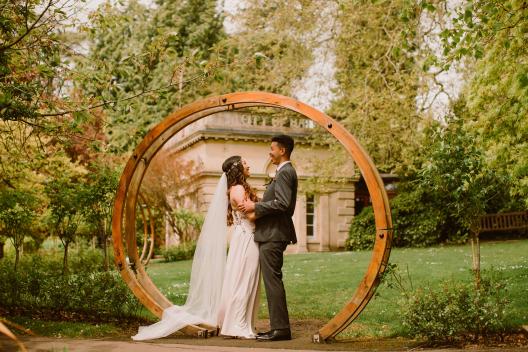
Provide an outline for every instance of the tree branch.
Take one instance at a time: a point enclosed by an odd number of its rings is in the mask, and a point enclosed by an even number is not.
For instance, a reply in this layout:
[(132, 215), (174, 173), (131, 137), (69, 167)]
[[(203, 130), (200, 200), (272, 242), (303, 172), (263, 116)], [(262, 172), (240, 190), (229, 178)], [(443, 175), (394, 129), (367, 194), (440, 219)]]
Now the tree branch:
[[(88, 111), (111, 104), (115, 104), (117, 103), (134, 99), (138, 97), (149, 93), (162, 91), (177, 85), (180, 83), (178, 82), (174, 83), (172, 82), (167, 85), (159, 88), (155, 88), (147, 90), (144, 90), (140, 92), (125, 98), (107, 101), (80, 109), (76, 109), (64, 111), (53, 113), (49, 113), (37, 114), (38, 116), (45, 117), (61, 116), (78, 112)], [(200, 74), (188, 80), (183, 81), (185, 86), (186, 85), (208, 75), (206, 74)]]
[(0, 51), (4, 51), (14, 46), (24, 39), (35, 27), (40, 20), (41, 20), (44, 15), (49, 9), (53, 3), (53, 0), (50, 0), (49, 2), (42, 12), (38, 17), (34, 23), (28, 28), (27, 25), (27, 21), (26, 24), (26, 32), (13, 42), (10, 44), (4, 45), (0, 47)]

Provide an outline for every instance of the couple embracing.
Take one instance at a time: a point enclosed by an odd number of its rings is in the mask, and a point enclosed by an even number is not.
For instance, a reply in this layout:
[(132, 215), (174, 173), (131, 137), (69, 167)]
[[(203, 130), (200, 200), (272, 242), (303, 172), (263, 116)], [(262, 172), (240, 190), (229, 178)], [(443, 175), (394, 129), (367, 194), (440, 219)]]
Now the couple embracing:
[[(198, 325), (203, 324), (217, 326), (221, 336), (266, 341), (291, 340), (291, 334), (285, 293), (282, 277), (283, 253), (288, 244), (297, 242), (292, 218), (296, 202), (298, 181), (296, 172), (289, 159), (294, 147), (294, 140), (285, 134), (272, 138), (269, 155), (273, 164), (277, 165), (276, 175), (268, 185), (261, 201), (248, 183), (249, 165), (241, 156), (233, 156), (225, 160), (222, 166), (223, 173), (209, 207), (198, 241), (193, 263), (188, 298), (183, 306), (172, 306), (164, 310), (161, 321), (146, 327), (140, 327), (137, 335), (133, 336), (133, 340), (145, 340), (165, 337), (190, 324)], [(270, 319), (270, 331), (257, 333), (255, 329), (255, 322), (258, 310), (259, 285), (261, 274), (264, 282)], [(233, 229), (227, 259), (226, 254), (227, 225), (232, 225)]]

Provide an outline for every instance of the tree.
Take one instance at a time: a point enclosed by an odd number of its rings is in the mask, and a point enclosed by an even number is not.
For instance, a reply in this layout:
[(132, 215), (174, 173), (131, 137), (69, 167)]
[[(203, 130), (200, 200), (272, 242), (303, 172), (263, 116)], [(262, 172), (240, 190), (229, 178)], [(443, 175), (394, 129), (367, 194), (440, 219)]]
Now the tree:
[[(475, 134), (475, 143), (482, 146), (485, 153), (485, 161), (486, 167), (499, 173), (506, 172), (510, 181), (507, 190), (511, 197), (511, 202), (504, 207), (514, 210), (526, 209), (528, 204), (528, 120), (525, 118), (528, 112), (528, 67), (525, 62), (528, 55), (528, 48), (526, 44), (526, 29), (528, 25), (528, 2), (523, 0), (475, 0), (465, 2), (455, 10), (452, 26), (441, 33), (445, 58), (438, 63), (445, 68), (454, 62), (461, 61), (469, 68), (466, 75), (467, 84), (463, 88), (459, 106), (459, 116), (467, 121), (467, 125)], [(441, 11), (448, 5), (446, 0), (424, 1), (430, 11)]]
[(0, 235), (0, 259), (3, 259), (4, 255), (5, 257), (4, 248), (6, 239), (5, 238), (3, 235)]
[(109, 265), (107, 247), (108, 240), (112, 233), (111, 226), (114, 200), (117, 189), (119, 178), (119, 170), (110, 164), (106, 164), (101, 161), (90, 164), (90, 173), (86, 176), (88, 181), (83, 191), (82, 198), (82, 207), (88, 224), (95, 232), (99, 242), (101, 244), (104, 256), (104, 268), (108, 271)]
[(87, 38), (92, 44), (89, 55), (85, 58), (78, 58), (77, 66), (79, 71), (75, 84), (86, 96), (90, 96), (99, 101), (112, 103), (105, 107), (105, 112), (108, 116), (107, 129), (111, 152), (126, 152), (133, 148), (149, 129), (172, 111), (176, 107), (196, 99), (196, 87), (187, 84), (200, 80), (207, 75), (206, 61), (211, 53), (211, 46), (223, 36), (222, 20), (215, 12), (216, 1), (210, 0), (205, 1), (188, 0), (184, 1), (161, 1), (156, 8), (147, 8), (136, 1), (131, 1), (124, 7), (105, 4), (94, 14), (91, 27), (87, 29)]
[(34, 218), (36, 217), (37, 199), (31, 191), (25, 190), (6, 188), (0, 189), (0, 235), (10, 239), (15, 249), (15, 272), (20, 258), (20, 253), (25, 237), (32, 228)]
[(416, 142), (422, 117), (418, 113), (415, 100), (418, 93), (418, 81), (420, 69), (416, 63), (417, 52), (416, 33), (419, 18), (414, 4), (405, 0), (384, 2), (345, 0), (340, 2), (339, 20), (340, 30), (336, 38), (338, 97), (332, 104), (330, 114), (344, 123), (348, 130), (357, 137), (373, 159), (378, 168), (384, 172), (394, 172), (396, 168), (407, 156), (407, 148), (412, 146)]
[[(509, 202), (508, 192), (504, 192), (510, 180), (505, 172), (500, 173), (489, 169), (485, 162), (485, 154), (481, 147), (473, 142), (476, 137), (460, 118), (448, 117), (446, 125), (436, 122), (426, 128), (419, 148), (415, 150), (412, 163), (403, 165), (400, 169), (400, 179), (397, 196), (391, 200), (391, 209), (393, 213), (395, 236), (393, 244), (397, 246), (427, 246), (443, 243), (461, 243), (466, 240), (469, 230), (479, 216), (487, 212), (496, 212)], [(372, 247), (374, 240), (371, 235), (375, 231), (374, 214), (371, 207), (362, 211), (351, 224), (347, 245), (348, 249), (367, 249)]]
[(203, 216), (201, 214), (195, 213), (184, 208), (179, 208), (172, 212), (171, 217), (175, 218), (174, 219), (174, 228), (182, 244), (188, 243), (192, 241), (197, 239), (204, 220)]
[(454, 240), (460, 236), (464, 236), (477, 218), (484, 213), (497, 211), (508, 202), (508, 197), (504, 190), (508, 188), (509, 179), (507, 174), (490, 170), (485, 163), (485, 154), (481, 147), (474, 143), (475, 136), (468, 128), (460, 118), (452, 117), (447, 119), (447, 126), (436, 122), (427, 128), (422, 145), (421, 150), (416, 152), (413, 166), (407, 168), (404, 174), (403, 192), (417, 192), (423, 196), (419, 199), (440, 214), (445, 217), (443, 228), (439, 229), (441, 241)]
[(81, 197), (83, 186), (76, 180), (68, 178), (58, 178), (46, 183), (45, 192), (49, 199), (48, 218), (48, 223), (53, 234), (59, 237), (64, 247), (63, 268), (63, 274), (68, 273), (68, 252), (70, 244), (76, 240), (77, 231), (83, 219), (80, 207), (81, 201)]
[(61, 61), (61, 52), (64, 48), (61, 43), (56, 27), (67, 17), (63, 9), (66, 3), (53, 0), (45, 1), (3, 1), (0, 13), (0, 114), (1, 120), (20, 121), (27, 123), (34, 123), (40, 119), (42, 110), (51, 110), (59, 103), (57, 97), (53, 92), (61, 78), (61, 72), (65, 67)]

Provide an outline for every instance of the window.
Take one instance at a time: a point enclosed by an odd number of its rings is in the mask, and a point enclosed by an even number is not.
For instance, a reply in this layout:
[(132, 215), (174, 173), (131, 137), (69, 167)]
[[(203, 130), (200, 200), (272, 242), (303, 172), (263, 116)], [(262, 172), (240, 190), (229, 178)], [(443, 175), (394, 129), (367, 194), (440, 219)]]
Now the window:
[(315, 198), (313, 194), (307, 194), (306, 197), (306, 225), (307, 237), (312, 238), (316, 237), (315, 236), (315, 225), (314, 227), (315, 221)]

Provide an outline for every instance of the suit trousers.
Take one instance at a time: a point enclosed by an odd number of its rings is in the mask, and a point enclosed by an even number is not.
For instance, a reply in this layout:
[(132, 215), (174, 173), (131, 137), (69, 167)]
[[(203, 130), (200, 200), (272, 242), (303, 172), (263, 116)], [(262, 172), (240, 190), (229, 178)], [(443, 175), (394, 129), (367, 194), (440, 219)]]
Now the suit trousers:
[(290, 329), (285, 290), (282, 279), (283, 253), (287, 246), (287, 242), (259, 242), (259, 258), (267, 299), (270, 322), (270, 326), (272, 330), (279, 329)]

